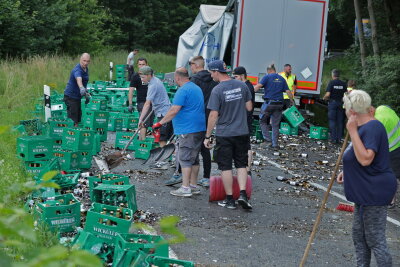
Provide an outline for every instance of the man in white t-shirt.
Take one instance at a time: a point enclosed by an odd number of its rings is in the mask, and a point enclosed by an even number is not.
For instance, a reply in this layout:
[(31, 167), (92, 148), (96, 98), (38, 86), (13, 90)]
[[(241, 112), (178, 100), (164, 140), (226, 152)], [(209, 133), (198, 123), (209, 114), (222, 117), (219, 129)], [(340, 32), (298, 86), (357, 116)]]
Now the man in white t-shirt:
[(127, 58), (127, 62), (128, 74), (128, 81), (130, 81), (134, 72), (134, 68), (135, 58), (134, 60), (135, 55), (139, 52), (139, 49), (135, 49), (129, 53)]

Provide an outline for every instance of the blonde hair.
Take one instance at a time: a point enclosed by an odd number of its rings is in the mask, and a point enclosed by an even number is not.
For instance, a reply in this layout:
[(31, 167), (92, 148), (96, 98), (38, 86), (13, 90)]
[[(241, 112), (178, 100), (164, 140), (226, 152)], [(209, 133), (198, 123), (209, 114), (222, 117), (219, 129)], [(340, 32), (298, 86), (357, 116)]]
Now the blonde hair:
[(362, 114), (368, 113), (371, 106), (371, 98), (368, 93), (362, 90), (354, 90), (356, 91), (352, 91), (352, 93), (344, 96), (343, 98), (345, 110), (347, 111), (351, 109), (355, 112)]

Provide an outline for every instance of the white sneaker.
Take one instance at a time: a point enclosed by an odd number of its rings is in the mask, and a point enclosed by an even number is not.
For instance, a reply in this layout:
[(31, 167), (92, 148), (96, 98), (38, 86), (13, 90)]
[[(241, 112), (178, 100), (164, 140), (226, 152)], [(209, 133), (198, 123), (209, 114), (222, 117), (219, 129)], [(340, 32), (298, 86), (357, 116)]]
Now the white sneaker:
[(190, 186), (191, 192), (194, 196), (195, 195), (201, 194), (201, 191), (199, 187), (197, 185), (196, 187)]
[(170, 192), (171, 195), (183, 197), (190, 197), (192, 196), (192, 192), (190, 187), (188, 188), (180, 187), (179, 189), (171, 191)]
[(167, 170), (168, 168), (168, 163), (166, 162), (156, 162), (152, 167), (152, 169), (163, 170)]

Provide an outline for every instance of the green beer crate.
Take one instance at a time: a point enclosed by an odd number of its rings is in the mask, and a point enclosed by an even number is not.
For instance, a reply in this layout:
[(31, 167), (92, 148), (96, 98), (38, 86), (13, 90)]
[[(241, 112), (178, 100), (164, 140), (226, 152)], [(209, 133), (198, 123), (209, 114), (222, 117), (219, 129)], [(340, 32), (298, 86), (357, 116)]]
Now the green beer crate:
[[(115, 144), (115, 148), (119, 148), (123, 149), (130, 139), (134, 134), (133, 132), (126, 132), (122, 131), (120, 132), (116, 132)], [(130, 144), (127, 149), (130, 150), (135, 150), (135, 145), (134, 141), (136, 140), (133, 140)]]
[(287, 123), (282, 122), (280, 125), (280, 127), (279, 131), (281, 134), (292, 135), (298, 135), (298, 127), (292, 127)]
[(52, 157), (53, 147), (53, 138), (46, 136), (23, 136), (17, 138), (17, 156), (25, 161), (29, 161), (46, 160), (50, 159)]
[(105, 97), (92, 97), (89, 102), (86, 106), (86, 110), (90, 110), (103, 111), (107, 109), (107, 101)]
[(92, 166), (92, 151), (78, 151), (78, 167), (76, 168), (83, 169), (90, 169)]
[(74, 122), (70, 119), (56, 118), (49, 118), (48, 121), (47, 130), (48, 136), (55, 138), (61, 139), (64, 131), (64, 129), (73, 127), (74, 126)]
[(107, 128), (108, 126), (109, 112), (105, 111), (86, 110), (83, 114), (83, 124), (85, 127), (89, 127), (93, 129), (96, 128)]
[(138, 126), (139, 118), (139, 114), (136, 112), (132, 113), (134, 114), (126, 113), (121, 114), (122, 120), (123, 118), (122, 130), (127, 131), (125, 130), (136, 129)]
[(95, 155), (100, 152), (101, 152), (101, 135), (96, 133), (94, 137), (94, 145), (92, 150), (92, 154)]
[(108, 123), (108, 131), (122, 131), (123, 125), (123, 119), (121, 118), (114, 117), (110, 117)]
[(131, 209), (108, 205), (101, 204), (97, 203), (93, 203), (87, 214), (86, 220), (85, 231), (91, 233), (109, 243), (114, 242), (118, 233), (125, 233), (129, 232), (130, 227), (133, 221), (133, 213), (134, 213)]
[(136, 142), (135, 140), (135, 158), (141, 159), (145, 159), (145, 160), (149, 158), (151, 150), (156, 147), (156, 143), (155, 145), (154, 141), (150, 141), (146, 140), (142, 141), (137, 140)]
[(165, 76), (165, 73), (155, 73), (154, 76), (161, 80), (164, 80)]
[(152, 255), (148, 255), (146, 258), (145, 263), (148, 265), (137, 265), (142, 267), (145, 267), (143, 266), (150, 267), (154, 266), (161, 267), (177, 266), (188, 267), (193, 267), (195, 266), (194, 262), (182, 260), (179, 260), (166, 257), (156, 256)]
[(54, 157), (58, 158), (59, 160), (61, 169), (66, 170), (79, 168), (80, 165), (79, 160), (79, 152), (75, 151), (67, 150), (57, 150), (53, 152)]
[(106, 243), (103, 239), (99, 238), (91, 233), (88, 232), (81, 229), (75, 237), (72, 243), (72, 249), (82, 249), (88, 251), (92, 254), (96, 255), (102, 260), (107, 263), (113, 255), (114, 247), (108, 243), (108, 239)]
[(89, 186), (90, 198), (93, 199), (93, 189), (97, 186), (101, 184), (122, 185), (128, 185), (130, 184), (128, 176), (115, 174), (104, 174), (102, 175), (96, 176), (92, 176), (88, 177)]
[(328, 128), (322, 127), (310, 127), (310, 132), (309, 134), (310, 138), (317, 139), (325, 140), (328, 139)]
[(51, 111), (51, 117), (54, 118), (63, 119), (67, 119), (68, 117), (67, 111), (65, 110), (53, 110), (55, 111)]
[(27, 172), (32, 174), (34, 175), (38, 175), (45, 167), (49, 162), (50, 161), (31, 161), (27, 162), (24, 162), (25, 168)]
[(75, 187), (78, 183), (78, 181), (80, 176), (80, 172), (76, 172), (78, 173), (64, 174), (58, 173), (52, 180), (56, 183), (63, 189), (71, 189)]
[(57, 150), (61, 150), (62, 148), (62, 139), (53, 138), (53, 151)]
[(112, 267), (128, 267), (132, 266), (139, 267), (147, 267), (151, 266), (146, 263), (146, 259), (148, 256), (148, 254), (141, 250), (131, 251), (129, 250), (121, 252), (114, 249), (114, 255), (113, 260)]
[(141, 250), (148, 254), (156, 256), (169, 257), (169, 246), (165, 239), (161, 236), (155, 235), (151, 235), (128, 233), (120, 233), (116, 235), (115, 248), (115, 254), (123, 254), (123, 252), (128, 250), (132, 251)]
[(283, 115), (286, 119), (290, 125), (292, 127), (296, 127), (301, 124), (304, 120), (303, 116), (301, 114), (294, 105), (287, 109), (283, 112)]
[(32, 119), (30, 120), (21, 120), (19, 124), (22, 126), (23, 126), (20, 131), (22, 133), (30, 136), (33, 135), (39, 135), (42, 133), (43, 129), (43, 125), (40, 119)]
[(93, 189), (93, 196), (92, 201), (95, 202), (110, 205), (129, 208), (135, 212), (136, 212), (137, 208), (136, 194), (135, 185), (120, 185), (104, 184), (100, 184)]
[(68, 128), (63, 131), (62, 145), (62, 149), (77, 151), (81, 150), (88, 151), (92, 149), (93, 149), (95, 132), (91, 130), (79, 128)]
[(44, 202), (38, 202), (34, 210), (34, 216), (42, 222), (48, 225), (50, 229), (54, 231), (58, 231), (61, 233), (70, 232), (75, 230), (75, 228), (80, 226), (80, 202), (76, 200), (72, 194), (65, 194), (63, 195), (55, 196), (53, 200), (48, 200)]

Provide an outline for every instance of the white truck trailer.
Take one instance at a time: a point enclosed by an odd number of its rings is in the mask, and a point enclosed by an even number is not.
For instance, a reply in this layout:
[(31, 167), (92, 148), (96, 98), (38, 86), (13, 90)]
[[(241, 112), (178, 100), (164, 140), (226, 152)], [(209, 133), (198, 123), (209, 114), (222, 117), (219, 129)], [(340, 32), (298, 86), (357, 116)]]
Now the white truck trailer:
[[(312, 104), (315, 98), (319, 97), (320, 91), (324, 53), (328, 5), (329, 0), (231, 0), (226, 7), (202, 5), (194, 23), (180, 38), (178, 48), (177, 67), (187, 65), (190, 58), (197, 55), (201, 55), (205, 58), (207, 63), (216, 59), (223, 59), (234, 68), (238, 66), (243, 66), (247, 69), (249, 80), (255, 84), (264, 76), (268, 65), (274, 63), (278, 72), (283, 70), (284, 64), (291, 64), (293, 73), (297, 76), (297, 96), (301, 98), (301, 102), (305, 104)], [(262, 91), (257, 97), (256, 102), (263, 102)]]

